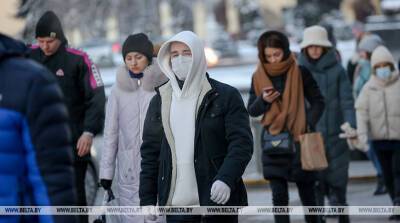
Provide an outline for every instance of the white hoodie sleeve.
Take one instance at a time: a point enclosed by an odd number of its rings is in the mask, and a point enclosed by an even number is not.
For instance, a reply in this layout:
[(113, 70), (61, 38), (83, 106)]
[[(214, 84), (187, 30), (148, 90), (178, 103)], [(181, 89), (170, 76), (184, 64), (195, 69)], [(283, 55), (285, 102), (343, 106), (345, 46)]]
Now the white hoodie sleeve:
[(105, 124), (103, 140), (104, 140), (104, 144), (102, 152), (101, 160), (100, 165), (100, 179), (109, 179), (109, 180), (113, 179), (115, 168), (116, 159), (116, 155), (118, 151), (118, 134), (119, 130), (118, 111), (118, 103), (115, 89), (113, 89), (108, 99), (106, 110)]

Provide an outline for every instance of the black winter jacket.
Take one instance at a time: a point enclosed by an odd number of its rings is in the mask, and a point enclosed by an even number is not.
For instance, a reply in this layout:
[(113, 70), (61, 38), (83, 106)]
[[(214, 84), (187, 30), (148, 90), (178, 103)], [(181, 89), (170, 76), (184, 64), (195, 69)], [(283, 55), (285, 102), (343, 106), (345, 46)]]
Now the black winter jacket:
[[(247, 193), (241, 177), (252, 155), (253, 143), (249, 122), (249, 117), (240, 94), (235, 88), (208, 78), (211, 88), (205, 96), (199, 109), (195, 126), (195, 137), (194, 158), (195, 172), (197, 181), (200, 205), (218, 205), (210, 200), (210, 190), (214, 181), (220, 180), (226, 183), (231, 189), (231, 195), (229, 201), (224, 205), (247, 205)], [(159, 205), (171, 205), (167, 202), (171, 190), (171, 186), (173, 166), (170, 146), (167, 140), (162, 119), (165, 114), (161, 114), (162, 98), (158, 88), (157, 93), (150, 103), (144, 126), (143, 141), (141, 148), (141, 157), (142, 155), (139, 192), (141, 205), (156, 205), (158, 196)]]
[[(68, 124), (67, 110), (62, 99), (62, 92), (52, 74), (44, 67), (32, 60), (24, 58), (28, 50), (25, 45), (0, 34), (0, 183), (0, 204), (6, 206), (52, 206), (77, 205), (77, 196), (75, 186), (75, 179), (73, 163), (73, 153), (71, 145), (71, 134)], [(78, 222), (76, 216), (49, 215), (38, 216), (16, 215), (14, 216), (0, 216), (0, 222), (37, 222), (41, 223), (50, 222), (62, 223)]]
[(65, 100), (70, 116), (70, 124), (72, 132), (72, 138), (75, 145), (83, 132), (86, 131), (95, 135), (101, 132), (103, 128), (105, 113), (105, 92), (100, 74), (95, 66), (89, 59), (88, 55), (82, 51), (67, 47), (66, 44), (60, 46), (57, 52), (50, 56), (45, 56), (41, 49), (37, 46), (31, 46), (30, 57), (48, 68), (55, 76), (63, 92)]
[[(295, 154), (289, 155), (270, 155), (262, 154), (263, 170), (264, 176), (266, 179), (277, 178), (282, 178), (293, 181), (309, 181), (314, 180), (316, 176), (314, 171), (304, 171), (301, 169), (300, 156), (300, 148), (298, 143), (295, 143), (296, 149)], [(306, 121), (310, 129), (314, 129), (322, 114), (325, 106), (324, 99), (317, 84), (312, 75), (305, 67), (299, 66), (301, 71), (304, 89), (304, 94), (306, 101)], [(261, 95), (257, 97), (254, 90), (253, 82), (252, 81), (249, 94), (250, 96), (248, 103), (248, 109), (250, 116), (255, 117), (262, 115), (270, 109), (270, 104), (264, 101)], [(279, 76), (270, 78), (275, 89), (282, 95), (285, 87), (286, 74)]]

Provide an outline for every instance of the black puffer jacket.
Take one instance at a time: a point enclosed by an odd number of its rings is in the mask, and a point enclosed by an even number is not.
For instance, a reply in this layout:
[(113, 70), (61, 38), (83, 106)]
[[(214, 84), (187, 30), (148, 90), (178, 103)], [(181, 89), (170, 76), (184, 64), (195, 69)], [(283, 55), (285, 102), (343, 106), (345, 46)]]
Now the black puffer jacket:
[[(292, 155), (269, 155), (263, 154), (262, 157), (264, 178), (268, 179), (275, 178), (282, 178), (293, 181), (308, 181), (316, 179), (315, 172), (311, 171), (303, 171), (301, 168), (299, 143), (296, 143), (296, 153)], [(307, 125), (312, 129), (314, 129), (324, 110), (324, 99), (315, 80), (313, 78), (312, 74), (304, 67), (300, 66), (303, 81), (304, 91), (304, 95), (307, 103), (306, 115)], [(250, 116), (257, 117), (263, 114), (270, 109), (270, 104), (263, 100), (262, 96), (257, 97), (255, 93), (253, 83), (251, 83), (250, 96), (248, 103), (248, 109)], [(285, 87), (286, 74), (279, 76), (270, 78), (275, 89), (282, 94)]]
[[(6, 206), (52, 206), (77, 205), (77, 199), (73, 166), (73, 153), (71, 145), (71, 135), (68, 123), (67, 110), (62, 99), (62, 93), (53, 76), (46, 68), (31, 60), (24, 58), (27, 49), (24, 45), (0, 34), (0, 183), (0, 204)], [(34, 216), (14, 215), (16, 216), (0, 216), (0, 222), (45, 222), (68, 223), (78, 222), (75, 216), (48, 215)]]

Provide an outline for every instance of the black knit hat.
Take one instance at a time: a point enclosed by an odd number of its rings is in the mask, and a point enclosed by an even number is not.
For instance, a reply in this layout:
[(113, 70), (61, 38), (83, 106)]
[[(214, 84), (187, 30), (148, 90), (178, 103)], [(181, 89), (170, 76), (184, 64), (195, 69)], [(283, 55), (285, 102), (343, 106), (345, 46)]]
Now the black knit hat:
[(152, 42), (148, 39), (147, 35), (143, 33), (139, 33), (137, 34), (129, 35), (125, 41), (124, 42), (122, 48), (122, 55), (124, 60), (125, 60), (126, 55), (131, 52), (138, 52), (146, 56), (149, 62), (150, 63), (151, 63), (153, 55), (153, 46)]
[(36, 26), (36, 38), (39, 37), (54, 37), (62, 41), (62, 42), (66, 42), (66, 40), (61, 23), (59, 19), (56, 14), (52, 11), (46, 11), (41, 17), (38, 22)]

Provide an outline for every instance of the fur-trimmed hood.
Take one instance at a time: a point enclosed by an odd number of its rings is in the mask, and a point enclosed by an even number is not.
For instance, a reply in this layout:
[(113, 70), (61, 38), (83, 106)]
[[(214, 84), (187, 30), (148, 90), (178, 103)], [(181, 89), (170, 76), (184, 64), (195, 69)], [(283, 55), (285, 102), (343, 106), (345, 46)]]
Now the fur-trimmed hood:
[(166, 76), (162, 72), (160, 69), (156, 59), (153, 59), (153, 64), (149, 65), (144, 71), (144, 75), (140, 80), (131, 78), (129, 74), (128, 68), (124, 65), (120, 66), (117, 71), (116, 78), (116, 86), (123, 91), (130, 92), (134, 91), (138, 89), (140, 85), (144, 87), (142, 88), (147, 91), (154, 91), (156, 87), (160, 85), (168, 80)]

